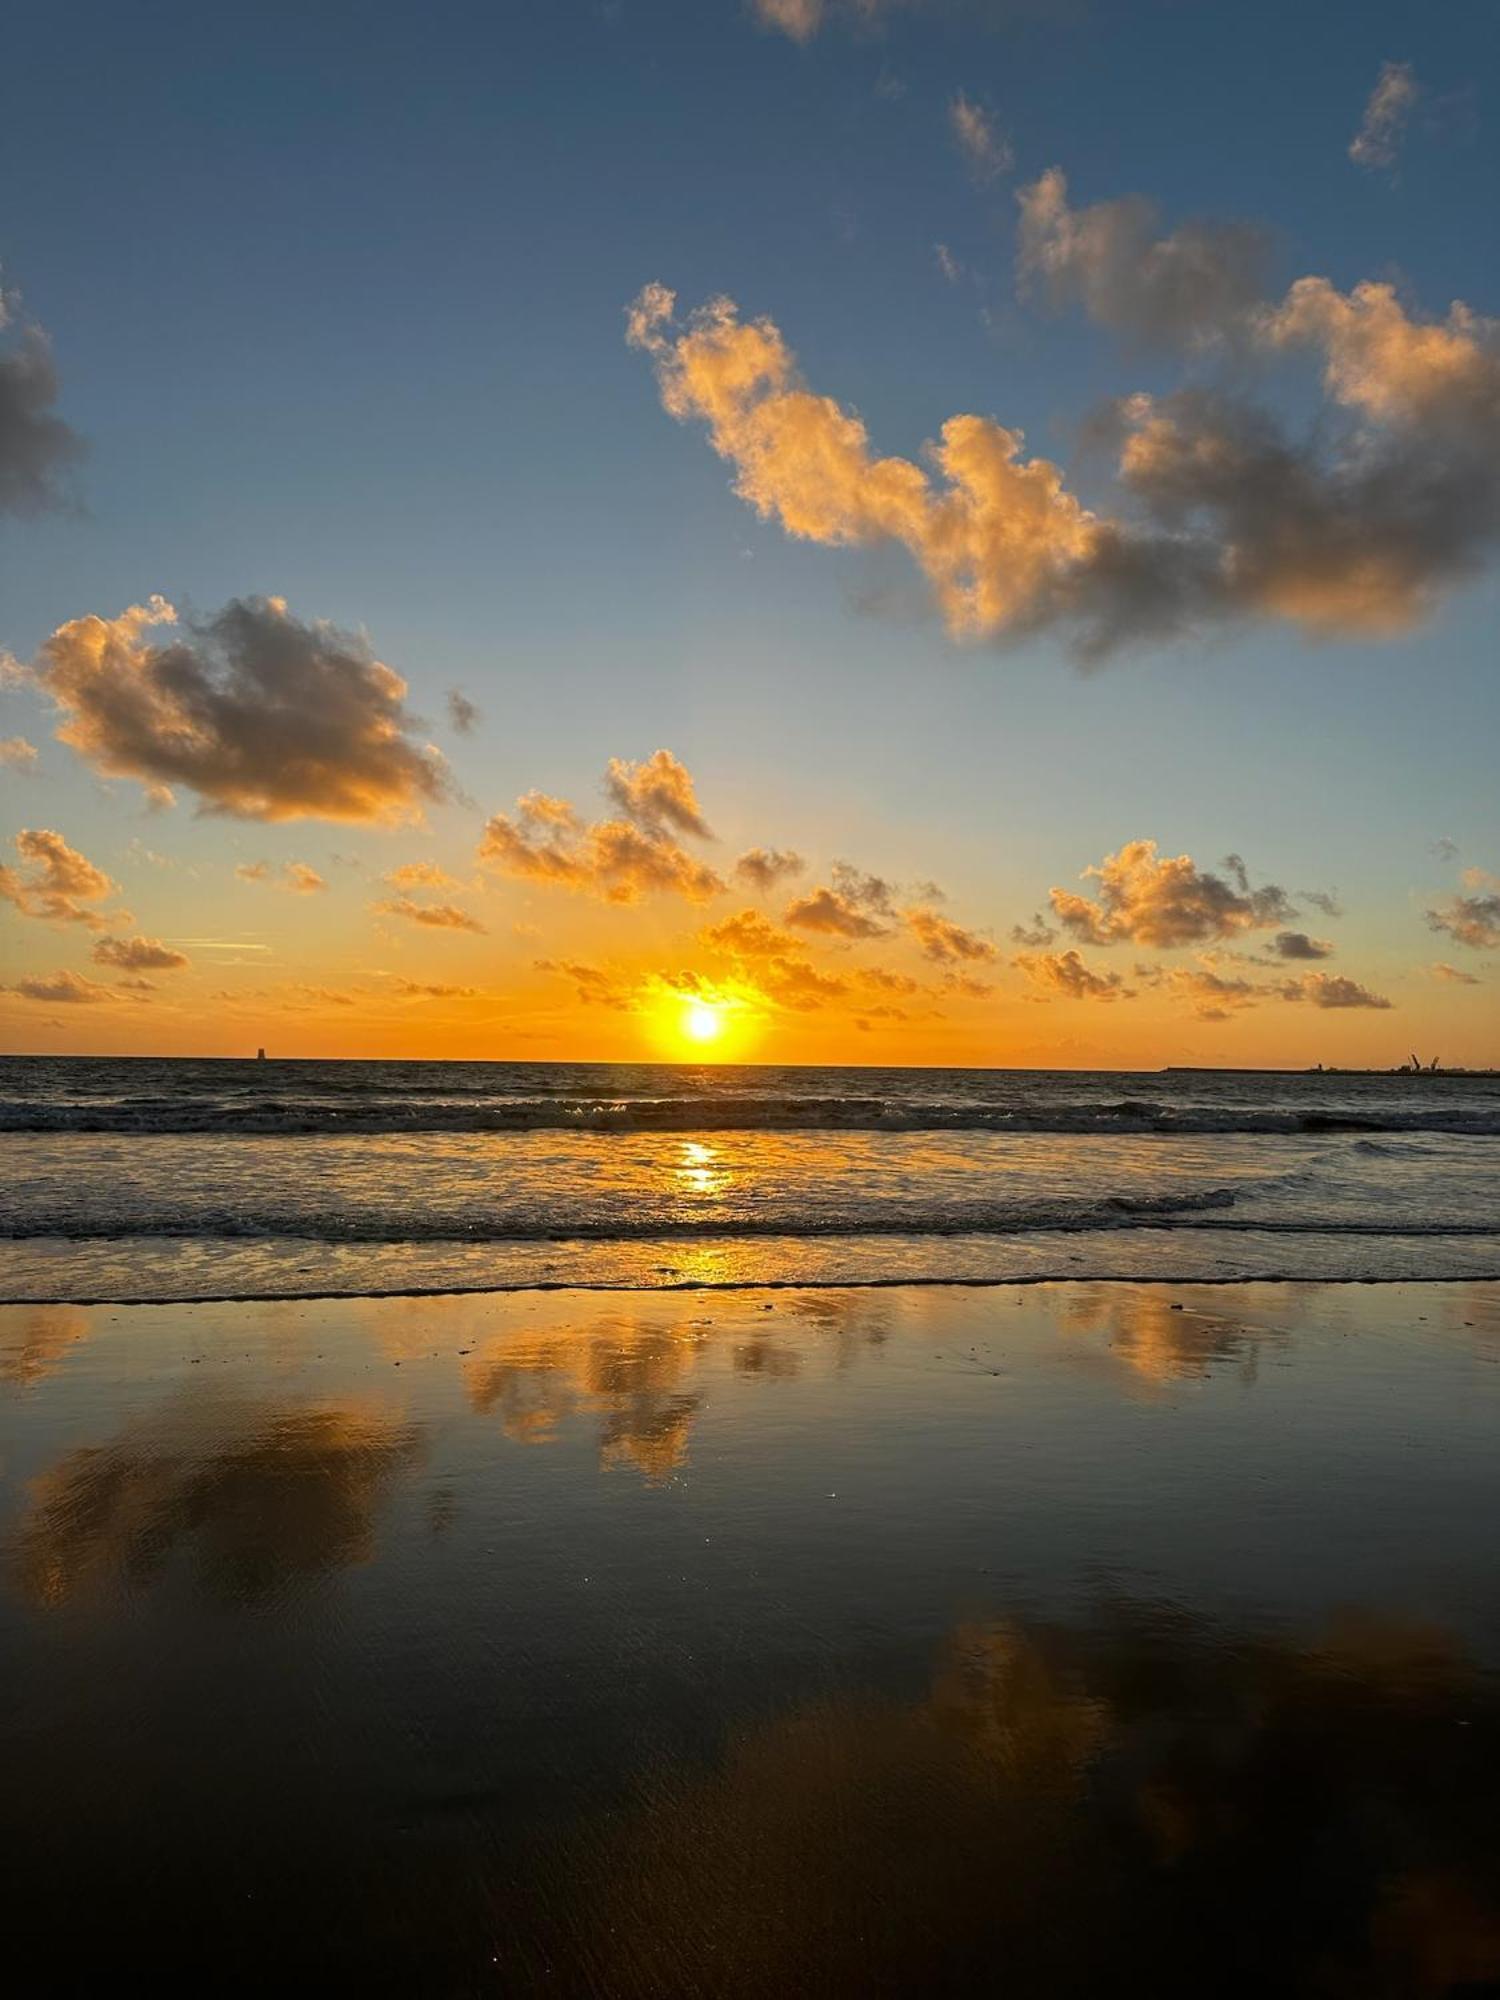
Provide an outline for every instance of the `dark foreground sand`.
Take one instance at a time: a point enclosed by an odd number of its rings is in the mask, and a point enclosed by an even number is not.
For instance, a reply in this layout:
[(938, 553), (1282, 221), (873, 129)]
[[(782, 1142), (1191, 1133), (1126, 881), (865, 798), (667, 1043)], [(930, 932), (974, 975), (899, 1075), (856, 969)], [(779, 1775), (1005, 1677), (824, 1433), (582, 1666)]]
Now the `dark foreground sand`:
[(1466, 1994), (1500, 1983), (1500, 1285), (1073, 1287), (919, 1291), (470, 1297), (0, 1311), (0, 1798), (8, 1987), (17, 1993), (343, 1989), (444, 1994)]

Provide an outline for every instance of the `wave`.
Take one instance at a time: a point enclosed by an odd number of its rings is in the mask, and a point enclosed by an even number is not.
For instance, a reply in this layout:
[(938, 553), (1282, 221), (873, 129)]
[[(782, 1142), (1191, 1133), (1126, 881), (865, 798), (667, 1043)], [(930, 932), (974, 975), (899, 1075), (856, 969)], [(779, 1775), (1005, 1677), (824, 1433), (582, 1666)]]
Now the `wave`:
[(553, 1130), (607, 1134), (736, 1131), (983, 1132), (1046, 1135), (1291, 1135), (1430, 1134), (1463, 1137), (1500, 1136), (1500, 1109), (1462, 1106), (1318, 1110), (1292, 1106), (1171, 1106), (1138, 1098), (1108, 1104), (1063, 1102), (1019, 1108), (959, 1100), (799, 1094), (650, 1097), (410, 1098), (379, 1091), (338, 1101), (261, 1095), (200, 1099), (160, 1096), (70, 1103), (21, 1098), (0, 1099), (0, 1132), (253, 1137), (498, 1134)]
[(385, 1245), (463, 1246), (568, 1244), (713, 1243), (732, 1239), (775, 1240), (992, 1238), (1185, 1230), (1277, 1236), (1388, 1236), (1494, 1239), (1500, 1243), (1500, 1229), (1494, 1223), (1316, 1217), (1233, 1216), (1235, 1195), (1227, 1189), (1172, 1197), (1022, 1204), (948, 1203), (940, 1209), (899, 1208), (831, 1209), (815, 1218), (741, 1214), (690, 1218), (664, 1216), (554, 1219), (544, 1224), (523, 1215), (424, 1214), (206, 1211), (191, 1216), (160, 1210), (115, 1218), (40, 1216), (0, 1228), (0, 1241), (126, 1242), (139, 1239)]

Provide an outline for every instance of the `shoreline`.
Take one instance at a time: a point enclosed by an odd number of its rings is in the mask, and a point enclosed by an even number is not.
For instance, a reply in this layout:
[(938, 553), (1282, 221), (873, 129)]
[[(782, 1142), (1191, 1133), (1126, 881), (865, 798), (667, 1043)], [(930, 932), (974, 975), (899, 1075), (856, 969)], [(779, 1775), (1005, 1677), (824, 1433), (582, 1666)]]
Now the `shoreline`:
[(932, 1276), (910, 1275), (865, 1278), (685, 1279), (660, 1283), (563, 1279), (508, 1283), (409, 1285), (368, 1290), (313, 1290), (248, 1293), (217, 1292), (144, 1294), (126, 1297), (65, 1295), (0, 1298), (0, 1312), (20, 1312), (40, 1308), (110, 1309), (357, 1302), (364, 1301), (506, 1298), (559, 1295), (644, 1297), (772, 1292), (1002, 1291), (1091, 1286), (1138, 1290), (1304, 1286), (1310, 1282), (1328, 1288), (1444, 1287), (1500, 1286), (1500, 1266), (1496, 1271), (1445, 1277), (1386, 1275), (1328, 1277), (1311, 1281), (1282, 1273), (1223, 1276), (1146, 1277), (1136, 1273), (1060, 1273), (999, 1277)]

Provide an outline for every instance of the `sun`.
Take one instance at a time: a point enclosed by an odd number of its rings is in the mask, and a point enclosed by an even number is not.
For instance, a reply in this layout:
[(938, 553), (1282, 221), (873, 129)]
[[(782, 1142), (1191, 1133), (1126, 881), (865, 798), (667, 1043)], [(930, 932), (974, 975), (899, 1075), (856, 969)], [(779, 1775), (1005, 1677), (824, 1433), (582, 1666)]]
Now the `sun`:
[(722, 1005), (695, 998), (684, 1005), (679, 1024), (684, 1038), (701, 1045), (711, 1044), (721, 1038), (725, 1029), (727, 1009)]

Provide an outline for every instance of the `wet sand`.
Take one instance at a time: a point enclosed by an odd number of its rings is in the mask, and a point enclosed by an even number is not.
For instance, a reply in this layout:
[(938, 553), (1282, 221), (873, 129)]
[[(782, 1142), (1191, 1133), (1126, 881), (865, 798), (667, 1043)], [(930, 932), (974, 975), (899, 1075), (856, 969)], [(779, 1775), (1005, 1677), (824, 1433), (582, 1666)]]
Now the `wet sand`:
[(0, 1793), (11, 1983), (27, 1995), (191, 1982), (211, 1991), (327, 1984), (432, 1994), (1303, 1993), (1334, 1996), (1475, 1993), (1500, 1980), (1500, 1284), (1122, 1285), (360, 1299), (0, 1310)]

